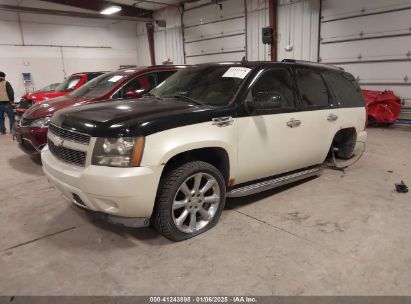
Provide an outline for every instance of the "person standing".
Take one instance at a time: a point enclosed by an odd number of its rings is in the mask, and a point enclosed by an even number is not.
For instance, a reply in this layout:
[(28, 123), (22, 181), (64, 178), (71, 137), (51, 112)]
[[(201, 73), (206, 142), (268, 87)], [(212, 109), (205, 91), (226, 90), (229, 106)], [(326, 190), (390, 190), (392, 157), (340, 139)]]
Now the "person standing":
[(0, 135), (6, 134), (6, 130), (4, 121), (5, 113), (8, 117), (10, 124), (10, 131), (11, 133), (14, 124), (15, 118), (13, 109), (11, 103), (14, 102), (14, 92), (12, 87), (10, 83), (5, 80), (6, 76), (4, 72), (0, 72)]

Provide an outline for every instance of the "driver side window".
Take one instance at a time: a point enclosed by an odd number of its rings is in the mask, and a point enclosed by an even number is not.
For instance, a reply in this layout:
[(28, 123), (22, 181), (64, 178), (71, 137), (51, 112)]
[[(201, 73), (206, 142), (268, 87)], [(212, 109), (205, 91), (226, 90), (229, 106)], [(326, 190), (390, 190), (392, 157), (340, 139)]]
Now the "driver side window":
[(135, 78), (130, 81), (123, 86), (118, 93), (115, 94), (114, 98), (131, 98), (140, 96), (140, 97), (145, 94), (152, 90), (156, 85), (156, 80), (154, 75), (152, 74), (147, 74)]
[(281, 105), (281, 109), (295, 108), (294, 93), (293, 86), (290, 74), (288, 70), (279, 68), (277, 69), (272, 69), (265, 72), (263, 74), (252, 88), (251, 92), (253, 100), (257, 99), (256, 98), (257, 94), (266, 93), (274, 93), (280, 96)]

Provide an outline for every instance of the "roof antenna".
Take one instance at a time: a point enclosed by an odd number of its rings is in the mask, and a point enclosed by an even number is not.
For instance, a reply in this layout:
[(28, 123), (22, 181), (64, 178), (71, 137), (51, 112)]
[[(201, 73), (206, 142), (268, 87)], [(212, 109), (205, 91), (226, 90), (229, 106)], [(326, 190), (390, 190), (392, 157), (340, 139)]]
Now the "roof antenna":
[(241, 61), (241, 64), (244, 64), (248, 62), (246, 58), (246, 56), (244, 56)]

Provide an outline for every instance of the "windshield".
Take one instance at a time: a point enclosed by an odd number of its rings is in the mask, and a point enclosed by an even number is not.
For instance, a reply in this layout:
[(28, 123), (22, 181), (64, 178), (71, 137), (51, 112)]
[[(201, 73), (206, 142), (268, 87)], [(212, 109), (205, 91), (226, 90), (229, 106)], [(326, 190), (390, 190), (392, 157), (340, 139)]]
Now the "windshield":
[(160, 98), (179, 98), (196, 103), (215, 106), (223, 106), (228, 105), (235, 95), (244, 79), (251, 70), (244, 67), (214, 66), (203, 66), (187, 68), (179, 71), (167, 79), (161, 84), (149, 93)]
[(61, 84), (57, 86), (56, 91), (63, 92), (69, 91), (74, 89), (75, 87), (81, 79), (83, 77), (79, 76), (72, 76), (62, 82)]
[(104, 74), (88, 82), (84, 85), (78, 89), (69, 94), (69, 96), (78, 97), (83, 97), (92, 98), (102, 96), (112, 88), (117, 85), (120, 81), (126, 77), (125, 75), (113, 73)]

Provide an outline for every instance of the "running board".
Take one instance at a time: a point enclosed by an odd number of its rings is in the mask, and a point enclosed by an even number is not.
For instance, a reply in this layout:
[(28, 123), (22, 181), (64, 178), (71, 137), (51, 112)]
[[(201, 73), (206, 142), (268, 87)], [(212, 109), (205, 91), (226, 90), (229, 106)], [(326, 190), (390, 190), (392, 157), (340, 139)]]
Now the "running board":
[(285, 185), (291, 183), (311, 177), (320, 175), (322, 171), (322, 167), (316, 167), (314, 168), (308, 169), (283, 176), (268, 180), (249, 185), (245, 186), (229, 191), (226, 195), (229, 198), (233, 198), (246, 196), (254, 194), (265, 191)]

